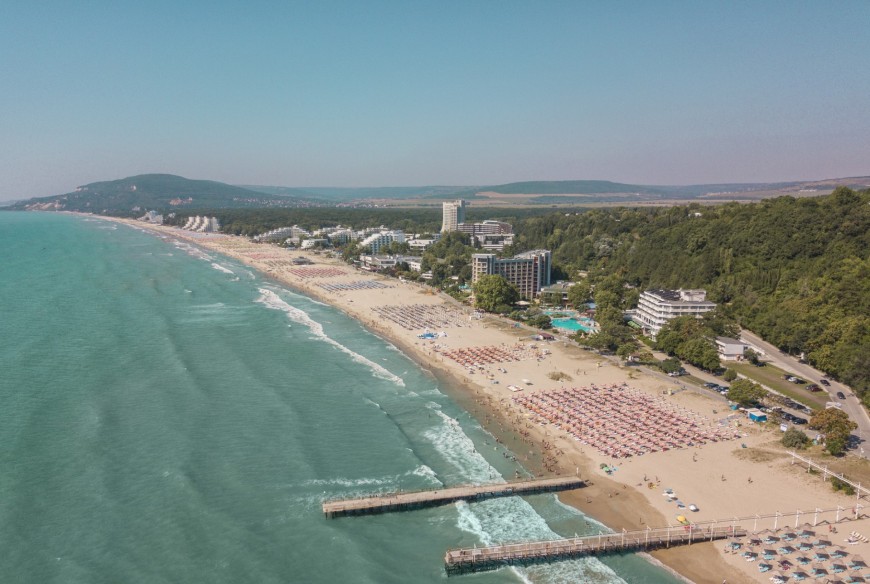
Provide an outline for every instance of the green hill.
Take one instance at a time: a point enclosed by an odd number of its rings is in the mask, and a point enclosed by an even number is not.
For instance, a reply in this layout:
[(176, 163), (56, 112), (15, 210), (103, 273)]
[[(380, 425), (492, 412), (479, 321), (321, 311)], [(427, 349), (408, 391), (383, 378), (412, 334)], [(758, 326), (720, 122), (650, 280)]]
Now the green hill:
[(249, 185), (241, 185), (245, 188), (262, 193), (274, 195), (310, 197), (333, 201), (347, 201), (365, 199), (404, 199), (453, 197), (460, 193), (468, 192), (477, 187), (461, 186), (424, 186), (368, 187), (284, 187)]
[(165, 210), (199, 208), (279, 207), (310, 206), (314, 200), (304, 198), (265, 194), (215, 181), (189, 179), (170, 174), (145, 174), (112, 181), (97, 182), (78, 187), (75, 191), (64, 194), (21, 201), (13, 205), (11, 209), (45, 209), (88, 212), (119, 215), (132, 214), (145, 209)]
[(695, 203), (683, 206), (632, 209), (624, 208), (598, 209), (583, 213), (557, 213), (515, 221), (515, 251), (539, 248), (551, 249), (560, 272), (571, 275), (582, 269), (593, 279), (616, 276), (619, 289), (624, 281), (640, 290), (652, 288), (705, 288), (710, 298), (738, 322), (792, 355), (805, 354), (811, 364), (854, 387), (870, 406), (870, 204), (870, 190), (856, 191), (840, 186), (831, 195), (815, 197), (779, 197), (755, 203), (732, 203), (707, 207)]

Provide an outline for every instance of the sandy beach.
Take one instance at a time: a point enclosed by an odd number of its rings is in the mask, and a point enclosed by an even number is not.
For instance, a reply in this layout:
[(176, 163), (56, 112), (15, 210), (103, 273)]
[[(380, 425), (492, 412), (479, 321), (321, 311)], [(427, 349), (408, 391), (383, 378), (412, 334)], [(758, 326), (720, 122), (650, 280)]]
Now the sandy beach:
[[(358, 270), (326, 255), (289, 250), (232, 236), (194, 233), (132, 221), (120, 221), (229, 256), (300, 292), (338, 308), (402, 350), (415, 361), (449, 383), (451, 394), (514, 453), (523, 453), (523, 466), (540, 477), (579, 473), (590, 485), (559, 497), (616, 531), (675, 525), (679, 515), (696, 522), (731, 521), (751, 531), (814, 524), (837, 545), (853, 530), (870, 536), (870, 520), (853, 497), (833, 492), (829, 485), (792, 460), (779, 444), (776, 431), (763, 430), (732, 413), (723, 398), (684, 386), (671, 378), (617, 363), (561, 338), (548, 342), (534, 342), (531, 331), (495, 317), (478, 317), (473, 310), (427, 287)], [(736, 553), (727, 553), (722, 541), (653, 552), (651, 556), (693, 582), (767, 582), (770, 575)], [(849, 552), (870, 558), (870, 543), (860, 541), (847, 546)], [(311, 265), (295, 265), (292, 260), (305, 256)], [(606, 448), (618, 443), (622, 449)]]

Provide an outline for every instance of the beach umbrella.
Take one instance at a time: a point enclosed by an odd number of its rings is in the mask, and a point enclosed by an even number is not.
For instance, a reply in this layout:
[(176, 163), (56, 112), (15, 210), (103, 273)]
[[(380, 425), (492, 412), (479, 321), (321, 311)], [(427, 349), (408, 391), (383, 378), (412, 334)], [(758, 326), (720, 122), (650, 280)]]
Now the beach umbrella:
[(840, 546), (834, 546), (834, 550), (831, 552), (831, 556), (837, 558), (843, 558), (849, 555), (845, 550), (845, 549)]
[(850, 562), (850, 567), (853, 569), (860, 569), (866, 567), (866, 564), (862, 557), (858, 555), (852, 555)]

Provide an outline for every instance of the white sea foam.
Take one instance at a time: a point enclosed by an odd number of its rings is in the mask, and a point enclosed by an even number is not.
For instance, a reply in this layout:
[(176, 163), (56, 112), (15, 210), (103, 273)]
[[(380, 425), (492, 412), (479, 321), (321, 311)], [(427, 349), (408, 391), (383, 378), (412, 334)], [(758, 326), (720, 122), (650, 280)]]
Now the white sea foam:
[(442, 484), (440, 480), (437, 477), (436, 473), (431, 468), (424, 464), (417, 467), (412, 473), (413, 474), (427, 479), (434, 483)]
[(173, 240), (173, 245), (178, 249), (183, 251), (189, 255), (198, 259), (211, 262), (214, 258), (199, 248), (182, 241), (177, 240)]
[(442, 423), (425, 431), (423, 435), (449, 464), (455, 468), (463, 481), (478, 483), (505, 482), (496, 471), (476, 449), (473, 442), (465, 433), (457, 421), (445, 414), (438, 408), (431, 407), (426, 405), (441, 418)]
[[(472, 505), (460, 501), (456, 506), (459, 515), (457, 525), (460, 529), (476, 536), (484, 546), (513, 541), (527, 541), (556, 539), (561, 537), (552, 531), (541, 516), (523, 498), (511, 497), (478, 502)], [(583, 559), (560, 562), (544, 566), (534, 566), (512, 569), (524, 581), (555, 583), (591, 582), (612, 583), (624, 582), (615, 572), (596, 558)]]
[(390, 381), (401, 387), (405, 386), (403, 379), (397, 376), (378, 364), (355, 352), (328, 336), (325, 332), (321, 324), (315, 321), (304, 311), (292, 306), (283, 300), (273, 291), (261, 288), (259, 290), (261, 295), (256, 301), (263, 304), (268, 308), (285, 312), (292, 321), (307, 327), (315, 338), (331, 345), (349, 356), (355, 362), (369, 367), (375, 377)]
[(213, 268), (224, 273), (229, 274), (235, 275), (235, 273), (231, 270), (217, 263), (213, 262), (212, 261), (211, 265)]
[[(528, 502), (519, 497), (493, 499), (469, 505), (464, 502), (457, 503), (459, 528), (476, 536), (482, 544), (487, 545), (512, 541), (557, 539), (561, 537), (551, 530), (545, 521)], [(428, 430), (423, 434), (447, 462), (457, 470), (459, 476), (456, 482), (485, 483), (505, 482), (501, 476), (476, 449), (473, 442), (458, 422), (441, 411), (433, 401), (425, 405), (440, 417), (441, 423)], [(612, 583), (623, 582), (611, 569), (594, 558), (562, 562), (549, 566), (536, 566), (525, 568), (511, 568), (518, 577), (527, 582), (591, 582)]]
[(351, 479), (349, 478), (337, 477), (326, 479), (315, 479), (307, 480), (302, 482), (302, 486), (331, 487), (344, 487), (348, 488), (367, 487), (388, 487), (392, 490), (397, 489), (403, 484), (405, 479), (411, 476), (415, 476), (427, 479), (431, 484), (439, 486), (443, 484), (437, 478), (433, 470), (425, 465), (421, 465), (413, 470), (401, 474), (378, 477), (370, 477)]

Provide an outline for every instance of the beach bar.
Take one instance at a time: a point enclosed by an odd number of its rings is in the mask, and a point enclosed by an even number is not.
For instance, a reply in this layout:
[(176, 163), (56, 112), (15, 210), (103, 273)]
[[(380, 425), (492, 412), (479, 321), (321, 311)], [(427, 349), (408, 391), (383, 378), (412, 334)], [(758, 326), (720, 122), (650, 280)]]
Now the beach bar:
[(555, 492), (576, 489), (585, 486), (585, 482), (576, 477), (561, 477), (494, 484), (455, 487), (403, 493), (392, 493), (361, 498), (329, 501), (324, 502), (322, 506), (326, 519), (350, 515), (372, 514), (408, 510), (443, 505), (462, 500), (476, 501), (499, 497)]

